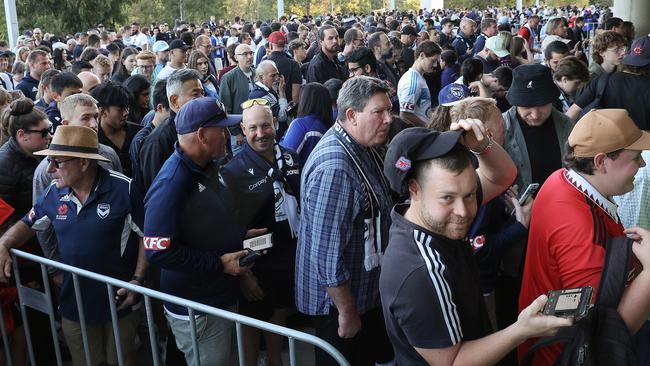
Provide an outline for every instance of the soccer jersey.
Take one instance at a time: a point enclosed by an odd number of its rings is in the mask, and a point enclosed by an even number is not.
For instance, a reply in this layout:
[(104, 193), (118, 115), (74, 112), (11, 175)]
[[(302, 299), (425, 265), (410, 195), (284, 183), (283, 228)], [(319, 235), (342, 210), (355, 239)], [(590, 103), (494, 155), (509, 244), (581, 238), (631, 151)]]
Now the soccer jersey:
[(400, 112), (407, 112), (415, 114), (419, 118), (424, 121), (428, 121), (431, 108), (431, 95), (426, 82), (423, 76), (415, 70), (411, 68), (400, 78), (397, 91), (400, 108)]
[[(618, 217), (616, 205), (601, 194), (583, 177), (573, 170), (560, 169), (549, 176), (539, 192), (532, 210), (526, 259), (519, 302), (520, 311), (541, 295), (551, 290), (591, 286), (597, 291), (604, 263), (607, 242), (609, 238), (624, 235), (623, 228)], [(552, 365), (561, 352), (560, 346), (552, 346), (538, 351), (533, 365)], [(519, 347), (519, 357), (522, 358), (535, 340), (529, 340)]]

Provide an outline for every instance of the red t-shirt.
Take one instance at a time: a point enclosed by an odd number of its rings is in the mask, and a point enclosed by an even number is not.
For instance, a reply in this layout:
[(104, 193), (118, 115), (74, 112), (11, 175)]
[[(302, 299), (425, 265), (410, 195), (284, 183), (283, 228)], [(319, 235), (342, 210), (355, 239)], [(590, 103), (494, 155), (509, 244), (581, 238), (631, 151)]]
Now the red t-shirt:
[[(599, 193), (581, 177), (577, 173), (561, 169), (552, 174), (544, 183), (533, 205), (526, 258), (519, 301), (520, 312), (540, 295), (552, 290), (592, 286), (595, 291), (592, 302), (595, 298), (605, 257), (605, 246), (609, 237), (624, 235), (623, 228), (616, 213), (616, 207)], [(563, 349), (559, 346), (543, 348), (535, 357), (533, 365), (552, 365)], [(520, 361), (536, 339), (525, 342), (517, 349)]]

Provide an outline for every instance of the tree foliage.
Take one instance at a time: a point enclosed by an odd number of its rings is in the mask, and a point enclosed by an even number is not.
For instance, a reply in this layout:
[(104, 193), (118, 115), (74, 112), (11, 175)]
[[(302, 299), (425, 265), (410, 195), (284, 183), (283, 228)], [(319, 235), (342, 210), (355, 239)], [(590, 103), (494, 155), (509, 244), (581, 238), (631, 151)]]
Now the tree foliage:
[(86, 30), (100, 22), (110, 24), (116, 24), (124, 21), (124, 5), (128, 0), (16, 0), (20, 30), (39, 27), (50, 33), (62, 35), (79, 31)]
[[(138, 20), (143, 26), (152, 23), (167, 22), (172, 26), (175, 20), (180, 19), (180, 0), (16, 0), (20, 31), (37, 27), (42, 28), (45, 32), (63, 35), (86, 30), (100, 22), (114, 29)], [(214, 15), (217, 19), (232, 19), (237, 15), (251, 21), (259, 19), (268, 20), (277, 18), (277, 4), (275, 0), (218, 0), (214, 1), (196, 0), (182, 0), (184, 4), (184, 19), (199, 24), (208, 20), (210, 15)], [(361, 13), (379, 9), (388, 9), (390, 0), (285, 0), (285, 13), (303, 15), (309, 10), (310, 14), (315, 16), (331, 13)], [(514, 0), (445, 0), (445, 8), (461, 8), (512, 7), (516, 4)], [(541, 0), (542, 4), (555, 7), (569, 4), (583, 6), (593, 3), (610, 6), (613, 0)], [(420, 5), (420, 0), (396, 0), (396, 8), (404, 10), (417, 10)], [(1, 26), (0, 31), (0, 38), (6, 39), (6, 26)], [(531, 6), (535, 4), (535, 0), (524, 0), (524, 6)], [(4, 21), (4, 6), (0, 11), (0, 15)]]

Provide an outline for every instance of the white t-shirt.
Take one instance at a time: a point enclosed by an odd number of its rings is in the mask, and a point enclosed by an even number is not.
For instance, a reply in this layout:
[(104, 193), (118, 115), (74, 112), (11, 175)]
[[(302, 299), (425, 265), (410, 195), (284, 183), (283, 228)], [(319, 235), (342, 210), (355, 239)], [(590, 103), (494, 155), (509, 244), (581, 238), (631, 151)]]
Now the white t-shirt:
[(173, 68), (169, 62), (165, 67), (163, 67), (157, 75), (156, 78), (156, 80), (163, 80), (169, 77), (174, 71), (179, 70), (174, 68)]
[(411, 67), (400, 79), (398, 83), (397, 94), (399, 100), (400, 112), (409, 112), (414, 114), (423, 121), (428, 121), (431, 110), (431, 95), (426, 82), (422, 75), (421, 75)]
[(131, 37), (131, 42), (132, 42), (134, 46), (140, 47), (144, 49), (145, 45), (147, 45), (147, 47), (149, 43), (148, 41), (148, 37), (144, 34), (140, 32), (134, 37)]

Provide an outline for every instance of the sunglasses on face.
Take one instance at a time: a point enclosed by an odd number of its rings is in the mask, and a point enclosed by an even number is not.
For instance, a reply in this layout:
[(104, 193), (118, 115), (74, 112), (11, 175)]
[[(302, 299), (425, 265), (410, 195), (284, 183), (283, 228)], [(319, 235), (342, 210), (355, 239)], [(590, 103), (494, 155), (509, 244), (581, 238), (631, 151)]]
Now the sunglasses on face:
[(251, 99), (243, 102), (241, 105), (242, 110), (244, 110), (250, 108), (254, 105), (256, 104), (261, 106), (265, 106), (269, 104), (269, 100), (261, 98), (257, 98), (255, 99)]
[(32, 129), (25, 129), (24, 131), (27, 133), (40, 133), (42, 138), (44, 138), (48, 136), (52, 131), (51, 132), (52, 128), (51, 126), (46, 128), (36, 130)]
[(74, 160), (76, 160), (80, 158), (71, 158), (63, 160), (57, 160), (54, 158), (47, 157), (48, 164), (53, 164), (56, 169), (60, 169), (60, 164)]

